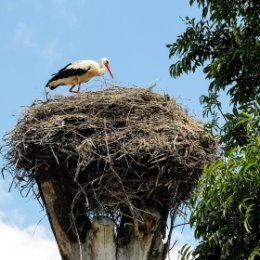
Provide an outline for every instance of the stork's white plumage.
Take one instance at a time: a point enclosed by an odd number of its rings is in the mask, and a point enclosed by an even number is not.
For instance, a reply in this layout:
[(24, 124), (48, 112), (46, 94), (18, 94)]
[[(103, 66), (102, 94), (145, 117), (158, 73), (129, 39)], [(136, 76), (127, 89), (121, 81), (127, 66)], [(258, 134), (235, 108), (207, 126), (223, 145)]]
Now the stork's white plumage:
[[(92, 78), (96, 76), (101, 76), (106, 72), (106, 68), (108, 70), (112, 78), (113, 78), (113, 76), (109, 61), (107, 58), (101, 58), (99, 65), (96, 61), (92, 60), (84, 60), (76, 61), (67, 65), (56, 73), (52, 75), (53, 77), (47, 82), (46, 87), (48, 87), (53, 90), (59, 86), (64, 85), (71, 85), (71, 87), (68, 91), (75, 93), (79, 93), (80, 91), (80, 84), (88, 81)], [(77, 91), (72, 91), (76, 84), (78, 87)]]

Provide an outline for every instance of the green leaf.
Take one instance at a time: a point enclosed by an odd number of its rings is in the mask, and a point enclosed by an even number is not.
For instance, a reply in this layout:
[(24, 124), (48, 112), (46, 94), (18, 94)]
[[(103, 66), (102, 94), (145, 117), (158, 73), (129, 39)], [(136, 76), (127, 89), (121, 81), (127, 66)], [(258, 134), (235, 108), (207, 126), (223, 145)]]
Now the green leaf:
[(260, 246), (258, 246), (254, 248), (249, 257), (248, 260), (255, 260), (256, 258), (256, 256), (260, 256)]
[[(260, 206), (259, 202), (260, 192), (260, 155), (260, 121), (259, 70), (260, 66), (259, 23), (259, 1), (250, 0), (240, 1), (225, 1), (224, 5), (222, 1), (210, 0), (189, 0), (191, 5), (196, 3), (202, 12), (200, 18), (196, 19), (187, 17), (183, 20), (187, 27), (170, 47), (170, 57), (175, 59), (170, 72), (173, 77), (180, 76), (185, 73), (196, 72), (197, 68), (201, 67), (208, 82), (208, 94), (201, 96), (200, 102), (203, 107), (203, 116), (207, 118), (206, 127), (220, 138), (219, 154), (219, 160), (204, 168), (204, 173), (199, 181), (198, 186), (190, 201), (191, 214), (190, 222), (194, 229), (195, 237), (200, 239), (200, 243), (194, 250), (195, 260), (224, 259), (254, 259), (259, 258), (260, 250), (259, 244), (260, 238), (259, 226), (260, 220)], [(219, 95), (226, 95), (229, 102), (229, 108), (225, 111)], [(184, 257), (190, 256), (187, 250)]]
[(190, 248), (192, 247), (187, 244), (185, 244), (181, 249), (179, 252), (179, 254), (178, 258), (181, 260), (190, 260), (193, 252), (194, 251)]
[(248, 120), (249, 119), (245, 118), (237, 122), (234, 126), (234, 128), (236, 128), (241, 125), (246, 123)]
[(206, 17), (208, 12), (208, 6), (206, 6), (205, 8), (204, 6), (202, 13), (202, 17)]

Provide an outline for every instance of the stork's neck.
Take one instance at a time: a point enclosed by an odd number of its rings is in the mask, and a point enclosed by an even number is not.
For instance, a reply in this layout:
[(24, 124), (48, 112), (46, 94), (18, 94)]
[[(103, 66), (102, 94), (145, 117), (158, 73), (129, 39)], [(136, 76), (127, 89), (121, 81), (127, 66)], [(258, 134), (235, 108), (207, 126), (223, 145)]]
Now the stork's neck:
[(99, 76), (102, 76), (106, 71), (106, 67), (102, 61), (100, 61), (99, 66)]

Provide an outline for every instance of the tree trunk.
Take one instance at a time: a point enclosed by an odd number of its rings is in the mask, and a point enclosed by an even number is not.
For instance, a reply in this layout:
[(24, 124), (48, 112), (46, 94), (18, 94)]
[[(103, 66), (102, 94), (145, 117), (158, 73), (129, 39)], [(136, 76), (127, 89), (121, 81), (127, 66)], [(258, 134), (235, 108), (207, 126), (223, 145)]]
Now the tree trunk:
[(93, 220), (84, 237), (82, 237), (82, 232), (80, 232), (74, 237), (64, 228), (63, 221), (66, 216), (59, 216), (56, 209), (59, 198), (55, 190), (55, 185), (49, 178), (38, 182), (39, 189), (46, 208), (47, 214), (58, 245), (62, 260), (149, 260), (161, 260), (165, 259), (165, 253), (166, 245), (162, 241), (162, 237), (158, 232), (158, 225), (160, 218), (159, 213), (152, 210), (146, 210), (142, 217), (142, 223), (140, 223), (138, 230), (138, 234), (134, 234), (134, 228), (130, 225), (129, 232), (119, 237), (116, 236), (114, 222), (107, 217), (98, 217)]

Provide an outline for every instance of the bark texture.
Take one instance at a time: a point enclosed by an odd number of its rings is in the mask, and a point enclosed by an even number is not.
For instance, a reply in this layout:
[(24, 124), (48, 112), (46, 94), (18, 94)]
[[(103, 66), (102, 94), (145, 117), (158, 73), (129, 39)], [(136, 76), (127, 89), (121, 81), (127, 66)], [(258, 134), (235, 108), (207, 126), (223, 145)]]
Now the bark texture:
[[(159, 225), (161, 217), (158, 211), (146, 209), (142, 217), (142, 223), (139, 223), (138, 228), (138, 234), (135, 234), (133, 224), (129, 222), (129, 226), (125, 228), (124, 234), (115, 234), (115, 225), (113, 221), (107, 217), (96, 217), (91, 223), (87, 231), (83, 232), (85, 237), (82, 236), (82, 230), (74, 229), (79, 231), (73, 236), (70, 230), (73, 227), (68, 227), (69, 229), (65, 231), (64, 219), (57, 215), (57, 200), (59, 200), (55, 191), (55, 183), (51, 180), (45, 179), (38, 183), (41, 193), (51, 225), (53, 231), (63, 260), (149, 260), (163, 260), (165, 257), (165, 250), (167, 245), (162, 242), (162, 237), (160, 233)], [(86, 217), (87, 223), (89, 221)]]

